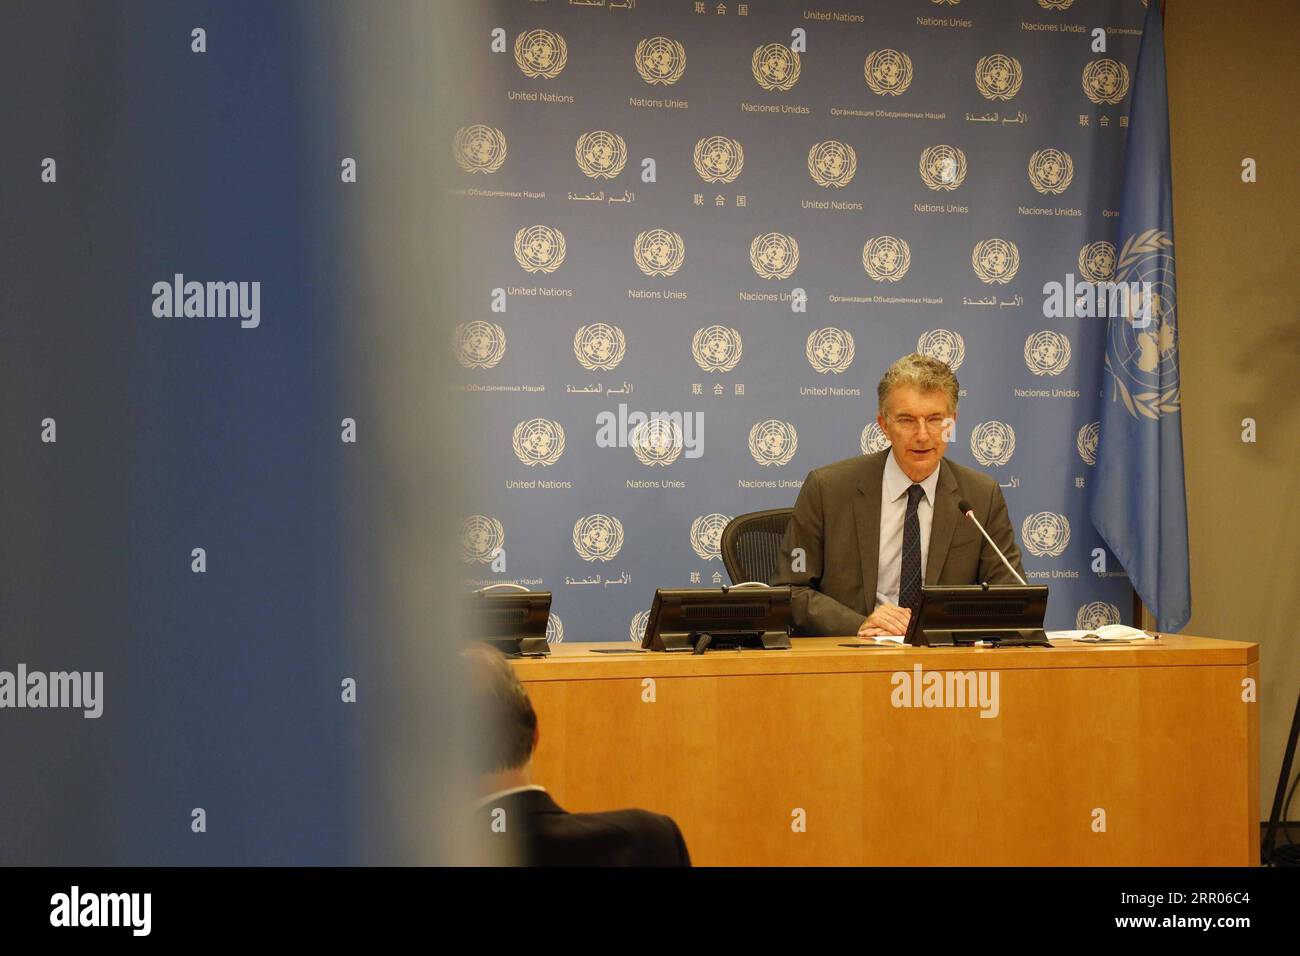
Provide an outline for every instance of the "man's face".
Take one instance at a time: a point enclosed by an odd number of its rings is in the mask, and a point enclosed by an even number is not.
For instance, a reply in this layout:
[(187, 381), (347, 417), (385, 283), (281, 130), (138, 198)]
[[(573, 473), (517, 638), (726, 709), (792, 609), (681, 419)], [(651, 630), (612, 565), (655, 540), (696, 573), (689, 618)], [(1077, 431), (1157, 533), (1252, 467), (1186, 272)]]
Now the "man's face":
[(947, 394), (942, 390), (922, 391), (911, 385), (898, 385), (887, 396), (884, 415), (878, 416), (877, 422), (891, 442), (894, 457), (902, 470), (915, 482), (922, 481), (936, 469), (946, 450), (956, 418), (956, 412), (949, 407)]

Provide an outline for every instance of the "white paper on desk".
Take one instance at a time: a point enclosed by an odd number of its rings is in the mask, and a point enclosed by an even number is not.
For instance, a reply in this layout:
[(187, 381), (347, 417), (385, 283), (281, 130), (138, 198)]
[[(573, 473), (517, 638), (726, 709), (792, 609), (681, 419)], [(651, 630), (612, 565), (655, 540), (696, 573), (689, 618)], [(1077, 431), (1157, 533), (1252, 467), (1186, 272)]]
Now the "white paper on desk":
[(877, 636), (862, 638), (866, 642), (874, 641), (881, 643), (886, 643), (903, 644), (905, 638), (901, 635), (875, 635)]
[(1144, 631), (1120, 624), (1113, 624), (1104, 626), (1091, 630), (1072, 630), (1050, 631), (1046, 632), (1048, 639), (1063, 639), (1078, 640), (1089, 635), (1094, 635), (1102, 639), (1102, 643), (1109, 641), (1151, 641), (1156, 640)]

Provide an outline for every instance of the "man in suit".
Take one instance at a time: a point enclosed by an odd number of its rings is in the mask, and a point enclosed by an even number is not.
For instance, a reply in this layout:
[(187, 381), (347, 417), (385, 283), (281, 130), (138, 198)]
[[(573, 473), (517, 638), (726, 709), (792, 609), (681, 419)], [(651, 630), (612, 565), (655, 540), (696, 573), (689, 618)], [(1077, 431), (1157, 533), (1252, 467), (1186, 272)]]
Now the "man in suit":
[(796, 634), (858, 636), (904, 635), (924, 584), (1009, 584), (1020, 583), (956, 505), (964, 499), (1018, 572), (1024, 574), (1008, 511), (998, 483), (987, 475), (943, 459), (956, 422), (959, 389), (956, 377), (946, 363), (915, 353), (895, 361), (878, 384), (878, 423), (892, 447), (815, 469), (805, 478), (783, 541), (781, 570), (775, 583), (792, 585), (792, 613)]
[(540, 735), (537, 719), (529, 697), (506, 659), (493, 648), (482, 644), (467, 651), (475, 709), (486, 730), (480, 754), (479, 790), (482, 795), (475, 808), (475, 823), (484, 839), (488, 858), (497, 862), (510, 861), (532, 866), (690, 866), (690, 859), (682, 834), (673, 819), (637, 808), (595, 813), (570, 813), (561, 808), (531, 776), (531, 758)]

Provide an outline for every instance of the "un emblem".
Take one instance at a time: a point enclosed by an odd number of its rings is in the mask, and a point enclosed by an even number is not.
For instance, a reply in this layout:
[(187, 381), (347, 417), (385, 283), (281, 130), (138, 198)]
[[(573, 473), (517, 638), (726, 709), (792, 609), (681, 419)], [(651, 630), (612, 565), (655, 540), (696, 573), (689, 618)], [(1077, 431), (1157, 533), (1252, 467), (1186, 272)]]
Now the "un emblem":
[(809, 150), (807, 164), (810, 175), (816, 184), (823, 187), (842, 187), (851, 182), (856, 172), (857, 164), (856, 152), (850, 145), (834, 140), (830, 140), (816, 144)]
[(514, 45), (514, 54), (517, 65), (525, 75), (531, 78), (553, 79), (560, 74), (567, 62), (567, 45), (562, 36), (545, 29), (533, 29), (518, 35)]
[(1087, 63), (1082, 72), (1082, 87), (1090, 102), (1101, 105), (1116, 105), (1122, 101), (1129, 88), (1129, 73), (1126, 66), (1122, 63), (1110, 58), (1103, 58)]
[(507, 153), (506, 138), (500, 129), (481, 124), (475, 124), (470, 126), (460, 127), (455, 134), (453, 144), (453, 151), (456, 161), (465, 172), (490, 174), (497, 171), (505, 161)]
[(481, 320), (476, 320), (469, 323), (457, 325), (454, 332), (454, 343), (456, 358), (463, 367), (474, 369), (486, 369), (495, 367), (503, 357), (506, 347), (506, 338), (503, 328), (499, 325)]
[(860, 435), (860, 447), (863, 454), (870, 454), (878, 452), (890, 447), (891, 443), (889, 439), (877, 422), (873, 421), (865, 426)]
[(793, 87), (799, 78), (801, 66), (799, 54), (779, 43), (771, 43), (755, 48), (751, 64), (754, 77), (763, 89), (771, 91), (787, 91)]
[(1122, 246), (1115, 269), (1119, 284), (1148, 283), (1151, 291), (1150, 313), (1141, 325), (1136, 314), (1127, 321), (1109, 322), (1104, 367), (1114, 383), (1113, 400), (1118, 395), (1132, 416), (1157, 419), (1164, 414), (1179, 413), (1181, 406), (1176, 305), (1176, 274), (1171, 237), (1161, 230), (1151, 229), (1130, 236)]
[(919, 168), (921, 179), (927, 187), (933, 190), (954, 190), (962, 184), (967, 173), (967, 161), (964, 151), (956, 147), (942, 144), (925, 148), (920, 155)]
[(1063, 553), (1070, 540), (1070, 525), (1064, 515), (1051, 512), (1040, 512), (1028, 516), (1022, 524), (1021, 537), (1027, 550), (1036, 557), (1057, 557)]
[(1094, 631), (1098, 628), (1109, 625), (1121, 623), (1121, 616), (1119, 608), (1111, 603), (1096, 601), (1084, 605), (1079, 608), (1076, 615), (1076, 628), (1085, 631)]
[(670, 85), (676, 83), (684, 73), (686, 62), (686, 52), (682, 43), (663, 36), (657, 36), (641, 40), (637, 45), (634, 56), (635, 65), (638, 73), (643, 80), (650, 84)]
[(757, 463), (764, 466), (783, 466), (791, 460), (797, 448), (797, 433), (791, 423), (771, 419), (755, 424), (750, 430), (748, 442), (751, 454)]
[(1053, 148), (1047, 148), (1031, 153), (1028, 165), (1028, 177), (1034, 188), (1042, 194), (1062, 194), (1071, 183), (1073, 176), (1073, 164), (1071, 156), (1065, 151)]
[(650, 610), (644, 610), (634, 615), (630, 620), (629, 631), (630, 638), (632, 642), (640, 645), (643, 641), (648, 624), (650, 614)]
[(1113, 278), (1116, 261), (1116, 251), (1113, 244), (1104, 240), (1085, 244), (1080, 250), (1078, 257), (1078, 271), (1087, 281), (1096, 282), (1109, 281)]
[(721, 559), (721, 540), (724, 529), (731, 520), (729, 516), (717, 513), (697, 517), (691, 524), (690, 533), (691, 545), (696, 554), (703, 560)]
[(913, 65), (910, 56), (895, 49), (883, 49), (870, 52), (864, 63), (864, 74), (867, 85), (877, 95), (899, 95), (907, 90), (913, 78)]
[(1082, 460), (1088, 465), (1092, 466), (1096, 465), (1099, 440), (1100, 425), (1099, 421), (1084, 424), (1078, 431), (1076, 439), (1076, 448)]
[(620, 552), (624, 538), (623, 526), (617, 518), (602, 514), (594, 514), (578, 519), (573, 528), (572, 541), (579, 556), (588, 562), (612, 560)]
[(627, 149), (625, 141), (620, 135), (602, 130), (597, 130), (581, 134), (576, 141), (575, 158), (579, 167), (586, 176), (593, 178), (613, 179), (621, 173), (625, 165), (627, 157)]
[(862, 261), (865, 271), (873, 280), (896, 282), (905, 276), (910, 266), (910, 246), (906, 241), (893, 236), (886, 235), (872, 238), (864, 245)]
[(1019, 92), (1023, 81), (1023, 72), (1020, 62), (1014, 57), (1002, 54), (994, 54), (978, 59), (975, 69), (975, 82), (979, 92), (988, 100), (1010, 100)]
[(989, 421), (978, 424), (971, 432), (970, 444), (973, 457), (981, 466), (1000, 466), (1009, 463), (1015, 449), (1015, 433), (1011, 426), (999, 421)]
[(972, 255), (972, 268), (979, 279), (987, 284), (1007, 284), (1017, 273), (1020, 262), (1018, 248), (1014, 242), (998, 238), (991, 238), (975, 243)]
[(693, 155), (693, 163), (698, 175), (706, 182), (719, 184), (730, 183), (738, 177), (744, 166), (744, 152), (740, 142), (725, 136), (715, 135), (702, 138), (696, 143)]
[(916, 352), (943, 362), (954, 372), (960, 368), (964, 360), (965, 353), (964, 338), (958, 333), (945, 329), (935, 329), (923, 333), (918, 339)]
[(549, 615), (545, 633), (545, 639), (548, 644), (555, 644), (562, 643), (564, 639), (564, 630), (562, 621), (559, 616), (552, 610)]
[(727, 372), (733, 370), (741, 359), (742, 351), (742, 340), (740, 334), (736, 329), (717, 325), (712, 325), (696, 331), (692, 339), (692, 355), (696, 363), (702, 370), (712, 372)]
[(1024, 348), (1024, 358), (1029, 371), (1038, 376), (1059, 375), (1068, 367), (1071, 357), (1071, 346), (1068, 337), (1062, 333), (1052, 330), (1042, 330), (1027, 337)]
[(601, 370), (612, 370), (620, 364), (625, 355), (626, 345), (624, 333), (619, 327), (599, 322), (580, 326), (574, 335), (573, 348), (575, 356), (582, 367), (590, 371)]
[(653, 277), (666, 277), (675, 274), (684, 262), (685, 248), (684, 240), (679, 234), (658, 228), (639, 233), (634, 242), (634, 259), (638, 267), (645, 275)]
[(563, 263), (566, 252), (566, 244), (562, 231), (542, 224), (519, 229), (516, 234), (514, 244), (514, 254), (519, 265), (530, 273), (552, 273)]
[(750, 248), (750, 258), (751, 264), (757, 274), (763, 279), (783, 279), (792, 276), (799, 263), (800, 254), (797, 241), (793, 237), (777, 232), (758, 235), (752, 240)]
[(1039, 6), (1047, 10), (1067, 10), (1075, 0), (1038, 0)]
[(563, 453), (565, 446), (565, 436), (563, 428), (558, 422), (541, 418), (522, 421), (514, 429), (512, 439), (512, 447), (519, 460), (530, 467), (537, 465), (548, 466), (557, 462)]
[(852, 334), (846, 330), (829, 327), (810, 332), (806, 342), (806, 356), (813, 369), (820, 373), (841, 373), (848, 369), (855, 356), (855, 343)]
[(504, 528), (499, 520), (485, 515), (477, 514), (466, 518), (463, 524), (460, 538), (462, 562), (469, 563), (477, 562), (483, 564), (489, 564), (504, 545)]
[(629, 444), (639, 461), (646, 466), (666, 466), (674, 462), (680, 456), (684, 446), (683, 434), (677, 423), (669, 419), (651, 418), (634, 428), (629, 438)]

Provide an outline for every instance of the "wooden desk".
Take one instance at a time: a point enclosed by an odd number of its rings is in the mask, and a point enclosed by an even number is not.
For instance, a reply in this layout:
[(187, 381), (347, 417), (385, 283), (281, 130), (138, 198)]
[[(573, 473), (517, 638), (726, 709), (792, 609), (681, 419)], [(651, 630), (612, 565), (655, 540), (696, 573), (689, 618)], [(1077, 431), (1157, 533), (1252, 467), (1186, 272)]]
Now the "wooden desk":
[[(513, 662), (537, 709), (541, 729), (534, 774), (567, 810), (586, 811), (635, 806), (669, 814), (681, 825), (694, 863), (706, 865), (1257, 865), (1259, 850), (1259, 705), (1242, 701), (1244, 679), (1258, 679), (1258, 645), (1173, 635), (1154, 645), (1094, 646), (1061, 641), (1051, 648), (906, 648), (859, 650), (837, 646), (852, 638), (801, 638), (791, 651), (724, 651), (698, 656), (669, 654), (601, 655), (591, 649), (632, 646), (619, 643), (552, 645), (552, 658)], [(985, 672), (985, 688), (998, 687), (998, 716), (981, 718), (979, 707), (896, 707), (904, 674), (911, 680), (932, 672)], [(801, 809), (807, 830), (794, 830)]]

